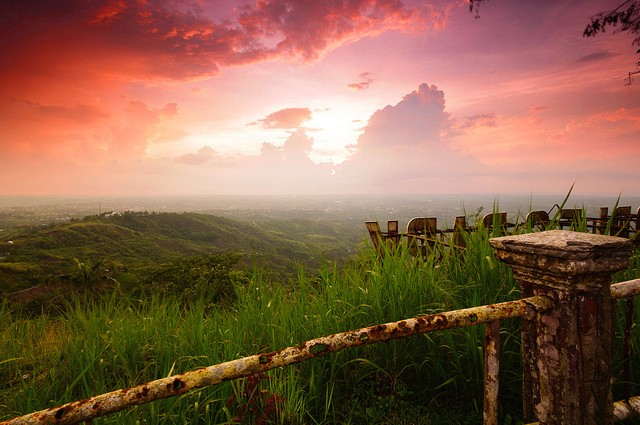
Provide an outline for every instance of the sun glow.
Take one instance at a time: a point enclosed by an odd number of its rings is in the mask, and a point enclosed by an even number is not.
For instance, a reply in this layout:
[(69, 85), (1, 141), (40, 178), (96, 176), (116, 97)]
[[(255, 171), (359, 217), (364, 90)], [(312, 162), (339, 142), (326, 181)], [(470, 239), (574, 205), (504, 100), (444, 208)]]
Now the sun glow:
[(361, 119), (357, 118), (358, 115), (369, 116), (365, 114), (356, 114), (343, 108), (333, 108), (331, 109), (315, 110), (311, 119), (305, 123), (305, 127), (309, 135), (314, 140), (313, 151), (309, 153), (309, 157), (316, 163), (325, 162), (331, 162), (335, 164), (341, 163), (348, 157), (349, 153), (348, 146), (356, 144), (358, 138), (366, 124), (366, 119)]

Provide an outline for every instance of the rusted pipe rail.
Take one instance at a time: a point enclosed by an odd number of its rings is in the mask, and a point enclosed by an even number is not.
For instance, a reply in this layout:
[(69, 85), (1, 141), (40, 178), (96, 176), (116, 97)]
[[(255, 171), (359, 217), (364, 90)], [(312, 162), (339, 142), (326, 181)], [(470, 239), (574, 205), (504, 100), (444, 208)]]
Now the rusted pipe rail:
[[(613, 414), (615, 422), (637, 418), (640, 418), (640, 396), (636, 396), (628, 399), (624, 400), (617, 401), (613, 403)], [(540, 422), (534, 422), (525, 425), (540, 425)]]
[(0, 423), (4, 425), (31, 424), (72, 424), (85, 421), (119, 411), (129, 407), (183, 394), (195, 388), (200, 388), (248, 376), (276, 368), (301, 362), (351, 347), (362, 346), (444, 329), (471, 326), (503, 319), (526, 317), (553, 307), (553, 300), (543, 296), (535, 296), (519, 300), (429, 315), (357, 329), (309, 340), (296, 347), (290, 347), (277, 351), (250, 356), (142, 384), (135, 387), (119, 390), (36, 412)]
[(636, 396), (625, 400), (614, 402), (614, 420), (617, 421), (626, 420), (634, 418), (640, 418), (640, 396)]
[(611, 285), (611, 297), (614, 299), (618, 299), (629, 298), (634, 296), (640, 294), (640, 279), (631, 280)]

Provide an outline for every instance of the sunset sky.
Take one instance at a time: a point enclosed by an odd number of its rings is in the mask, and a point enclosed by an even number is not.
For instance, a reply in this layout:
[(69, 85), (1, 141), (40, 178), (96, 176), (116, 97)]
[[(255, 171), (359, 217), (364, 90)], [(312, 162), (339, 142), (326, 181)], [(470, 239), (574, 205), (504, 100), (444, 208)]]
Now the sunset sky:
[(477, 19), (466, 1), (396, 0), (12, 0), (0, 2), (0, 195), (95, 195), (437, 193), (563, 194), (575, 182), (578, 193), (640, 195), (640, 77), (627, 86), (624, 78), (639, 59), (630, 34), (608, 32), (591, 39), (581, 36), (592, 15), (616, 7), (617, 1), (520, 1), (492, 0), (482, 4)]

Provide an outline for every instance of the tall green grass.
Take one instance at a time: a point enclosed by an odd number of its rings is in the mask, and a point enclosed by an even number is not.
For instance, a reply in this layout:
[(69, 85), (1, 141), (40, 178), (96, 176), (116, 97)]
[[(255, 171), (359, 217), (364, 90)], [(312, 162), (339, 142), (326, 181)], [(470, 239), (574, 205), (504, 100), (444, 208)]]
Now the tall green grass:
[[(494, 259), (487, 230), (465, 235), (467, 248), (463, 251), (452, 251), (438, 243), (424, 260), (413, 258), (405, 245), (390, 249), (380, 258), (365, 247), (354, 262), (340, 270), (331, 266), (312, 276), (300, 265), (296, 277), (286, 282), (272, 282), (260, 268), (253, 271), (247, 284), (236, 287), (236, 301), (230, 306), (216, 306), (197, 294), (188, 300), (165, 297), (134, 298), (115, 292), (110, 296), (73, 298), (59, 315), (23, 318), (5, 305), (0, 306), (0, 420), (155, 379), (265, 351), (278, 350), (320, 336), (409, 317), (515, 299), (520, 295), (508, 269)], [(198, 390), (177, 398), (158, 401), (98, 419), (94, 423), (194, 423), (213, 424), (234, 423), (234, 418), (245, 423), (322, 424), (333, 423), (432, 424), (436, 423), (481, 423), (484, 326), (438, 332), (340, 352), (256, 377)], [(519, 321), (502, 322), (501, 416), (504, 421), (516, 421), (520, 414)], [(638, 276), (638, 257), (624, 277)]]

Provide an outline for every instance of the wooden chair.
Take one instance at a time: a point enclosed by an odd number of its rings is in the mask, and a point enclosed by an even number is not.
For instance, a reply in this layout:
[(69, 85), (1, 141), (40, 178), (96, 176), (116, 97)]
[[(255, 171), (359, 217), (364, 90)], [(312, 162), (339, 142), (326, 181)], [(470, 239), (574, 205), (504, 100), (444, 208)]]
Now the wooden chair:
[(387, 232), (382, 232), (379, 223), (376, 221), (366, 221), (365, 223), (375, 251), (378, 256), (382, 255), (384, 251), (383, 247), (386, 246), (391, 249), (399, 242), (401, 236), (398, 232), (398, 220), (390, 220), (387, 224)]
[(558, 224), (561, 231), (565, 227), (563, 226), (568, 226), (569, 228), (574, 227), (582, 220), (583, 216), (583, 209), (560, 209)]
[(497, 227), (499, 234), (506, 234), (507, 220), (507, 212), (497, 212), (495, 213), (490, 213), (485, 215), (482, 220), (482, 226), (488, 229), (493, 233), (496, 233), (495, 230)]
[(538, 210), (536, 211), (532, 211), (528, 213), (525, 219), (526, 224), (528, 228), (532, 229), (536, 229), (541, 231), (545, 231), (550, 222), (549, 216), (547, 212), (542, 210)]
[(616, 208), (614, 214), (612, 225), (612, 234), (620, 237), (629, 238), (630, 234), (630, 224), (632, 219), (631, 210), (631, 206), (622, 206)]
[(466, 216), (456, 216), (454, 222), (454, 226), (452, 240), (452, 244), (451, 246), (455, 248), (462, 249), (466, 248), (466, 241), (463, 233), (468, 231), (466, 220)]
[(410, 220), (407, 226), (407, 230), (406, 234), (408, 238), (408, 242), (412, 253), (414, 256), (418, 251), (423, 258), (426, 256), (426, 247), (434, 245), (437, 239), (438, 232), (437, 229), (437, 217), (418, 217)]

